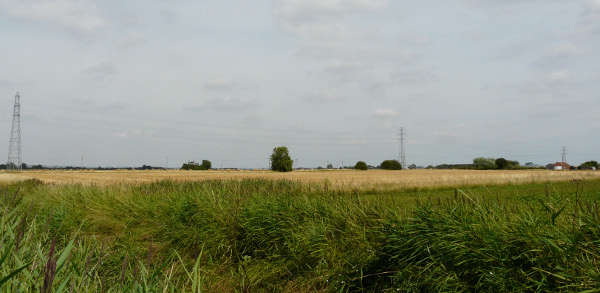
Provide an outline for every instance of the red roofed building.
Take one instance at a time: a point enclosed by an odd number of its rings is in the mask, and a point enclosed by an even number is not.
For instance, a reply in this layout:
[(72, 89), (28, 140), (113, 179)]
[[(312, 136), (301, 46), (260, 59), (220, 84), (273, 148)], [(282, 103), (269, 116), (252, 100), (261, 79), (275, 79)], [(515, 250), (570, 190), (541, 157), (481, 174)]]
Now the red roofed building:
[(557, 162), (553, 164), (548, 164), (546, 167), (547, 170), (570, 170), (570, 166), (571, 167), (568, 163), (564, 162)]

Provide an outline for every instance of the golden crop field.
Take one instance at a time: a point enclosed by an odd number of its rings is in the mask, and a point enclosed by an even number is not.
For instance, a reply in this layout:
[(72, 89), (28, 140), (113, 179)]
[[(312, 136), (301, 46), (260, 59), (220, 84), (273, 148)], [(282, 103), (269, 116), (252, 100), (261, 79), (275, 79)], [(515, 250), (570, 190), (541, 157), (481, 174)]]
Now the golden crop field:
[(43, 171), (0, 172), (0, 182), (11, 182), (32, 179), (38, 179), (45, 183), (60, 184), (76, 183), (81, 184), (107, 185), (118, 183), (143, 183), (168, 179), (176, 181), (246, 179), (290, 180), (308, 183), (327, 183), (333, 188), (367, 188), (386, 189), (457, 186), (468, 185), (508, 184), (591, 179), (600, 177), (600, 171), (557, 171), (535, 170), (510, 170), (506, 171), (486, 170), (409, 170), (397, 171), (375, 170), (364, 171), (346, 170), (296, 171), (286, 173), (263, 171), (185, 171), (179, 170), (157, 171), (56, 171)]

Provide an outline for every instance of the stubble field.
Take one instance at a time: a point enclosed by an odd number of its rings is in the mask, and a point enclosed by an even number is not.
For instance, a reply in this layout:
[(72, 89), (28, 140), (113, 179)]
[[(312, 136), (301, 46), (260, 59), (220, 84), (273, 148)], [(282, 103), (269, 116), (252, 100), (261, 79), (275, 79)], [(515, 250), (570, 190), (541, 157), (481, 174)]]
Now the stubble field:
[(134, 171), (125, 170), (121, 171), (36, 171), (0, 172), (0, 182), (13, 182), (31, 179), (36, 179), (45, 183), (60, 184), (109, 185), (117, 183), (148, 183), (162, 180), (185, 181), (230, 180), (256, 179), (261, 180), (290, 180), (304, 183), (327, 184), (334, 189), (363, 189), (394, 190), (406, 188), (422, 188), (451, 187), (468, 185), (511, 184), (533, 183), (600, 178), (600, 172), (590, 171), (558, 171), (536, 170), (509, 170), (505, 171), (491, 170), (406, 170), (399, 171), (373, 170), (363, 171), (345, 170), (298, 171), (283, 173), (260, 170), (254, 171), (187, 171), (179, 170), (157, 171)]

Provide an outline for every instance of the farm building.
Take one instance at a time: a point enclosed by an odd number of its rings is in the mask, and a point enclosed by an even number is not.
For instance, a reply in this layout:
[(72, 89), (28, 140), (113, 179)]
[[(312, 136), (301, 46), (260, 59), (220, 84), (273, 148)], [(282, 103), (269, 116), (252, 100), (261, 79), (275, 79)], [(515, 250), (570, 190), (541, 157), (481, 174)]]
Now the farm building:
[(555, 163), (546, 165), (546, 169), (549, 170), (570, 170), (570, 166), (571, 167), (568, 163), (564, 162), (557, 162)]

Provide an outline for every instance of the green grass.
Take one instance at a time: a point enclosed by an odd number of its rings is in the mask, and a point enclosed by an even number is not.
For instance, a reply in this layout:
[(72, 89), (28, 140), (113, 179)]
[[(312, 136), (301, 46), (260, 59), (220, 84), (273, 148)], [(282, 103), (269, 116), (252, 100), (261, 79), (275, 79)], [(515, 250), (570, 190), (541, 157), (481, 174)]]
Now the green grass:
[(504, 291), (592, 291), (600, 285), (600, 214), (597, 203), (600, 198), (600, 180), (519, 185), (476, 186), (434, 189), (362, 190), (331, 190), (327, 184), (308, 184), (286, 181), (246, 180), (238, 181), (176, 182), (168, 181), (137, 185), (125, 184), (107, 186), (45, 185), (35, 180), (4, 186), (7, 195), (0, 199), (2, 211), (0, 242), (0, 280), (3, 291), (38, 292), (52, 288), (53, 292), (180, 292), (355, 292)]

